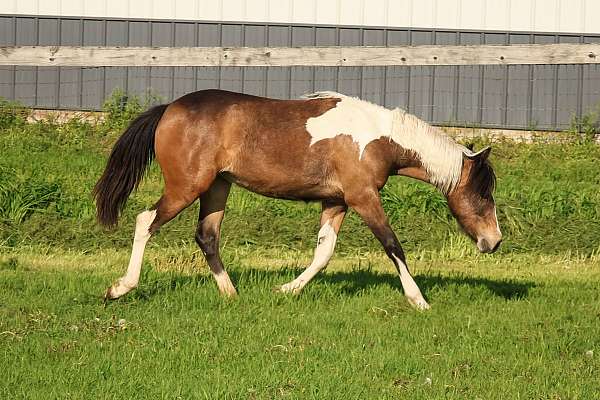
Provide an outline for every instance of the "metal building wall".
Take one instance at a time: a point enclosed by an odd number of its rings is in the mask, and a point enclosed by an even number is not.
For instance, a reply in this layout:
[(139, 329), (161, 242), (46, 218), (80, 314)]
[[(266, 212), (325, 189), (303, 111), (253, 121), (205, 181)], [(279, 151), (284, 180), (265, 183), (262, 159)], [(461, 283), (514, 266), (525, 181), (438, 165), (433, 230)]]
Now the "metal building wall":
[(315, 25), (352, 25), (386, 27), (403, 27), (429, 29), (455, 29), (548, 32), (568, 33), (572, 32), (591, 33), (600, 33), (598, 18), (600, 14), (600, 1), (596, 0), (3, 0), (0, 4), (0, 14), (52, 16), (74, 16), (102, 18), (124, 18), (205, 20), (295, 24), (300, 23)]
[[(379, 103), (388, 107), (402, 107), (424, 119), (437, 124), (468, 125), (515, 128), (561, 129), (568, 125), (572, 115), (579, 115), (600, 102), (600, 65), (572, 66), (547, 66), (351, 67), (255, 67), (251, 68), (229, 67), (212, 68), (116, 67), (104, 68), (0, 67), (0, 96), (17, 100), (34, 107), (64, 109), (99, 109), (107, 96), (116, 88), (122, 88), (130, 94), (144, 94), (150, 89), (167, 101), (194, 90), (216, 87), (253, 94), (284, 98), (294, 98), (314, 90), (335, 90)], [(210, 46), (390, 45), (512, 43), (600, 42), (600, 35), (536, 34), (529, 33), (369, 28), (355, 27), (205, 22), (11, 16), (0, 16), (0, 45), (53, 45)]]

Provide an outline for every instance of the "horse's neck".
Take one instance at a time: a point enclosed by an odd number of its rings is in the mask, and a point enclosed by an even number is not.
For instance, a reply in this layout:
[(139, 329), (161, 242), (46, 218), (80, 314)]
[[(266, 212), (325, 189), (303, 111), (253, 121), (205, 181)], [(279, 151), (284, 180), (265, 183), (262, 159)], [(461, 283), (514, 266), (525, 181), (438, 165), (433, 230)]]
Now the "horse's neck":
[(414, 116), (396, 108), (392, 113), (392, 126), (391, 139), (403, 149), (410, 151), (418, 158), (418, 169), (413, 165), (408, 166), (413, 168), (407, 171), (412, 175), (407, 175), (433, 184), (444, 193), (450, 192), (459, 182), (462, 171), (463, 147), (447, 136), (437, 128), (430, 125)]

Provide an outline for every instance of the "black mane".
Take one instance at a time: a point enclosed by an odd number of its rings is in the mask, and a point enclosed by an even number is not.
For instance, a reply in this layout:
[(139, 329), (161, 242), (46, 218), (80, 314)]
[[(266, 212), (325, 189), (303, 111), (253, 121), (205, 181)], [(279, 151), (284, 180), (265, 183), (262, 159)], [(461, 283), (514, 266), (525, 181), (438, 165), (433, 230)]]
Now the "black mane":
[(484, 199), (491, 199), (496, 185), (496, 177), (492, 166), (487, 158), (483, 160), (477, 158), (470, 173), (470, 180), (473, 190), (481, 195)]

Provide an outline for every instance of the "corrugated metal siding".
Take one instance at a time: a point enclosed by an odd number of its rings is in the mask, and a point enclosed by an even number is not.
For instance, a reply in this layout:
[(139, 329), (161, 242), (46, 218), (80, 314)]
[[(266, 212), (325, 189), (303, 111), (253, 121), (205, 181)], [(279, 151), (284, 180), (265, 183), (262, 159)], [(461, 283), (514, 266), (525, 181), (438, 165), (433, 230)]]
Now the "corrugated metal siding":
[(406, 27), (410, 28), (494, 30), (515, 31), (600, 33), (598, 18), (600, 14), (600, 1), (596, 0), (213, 0), (209, 1), (189, 0), (5, 0), (0, 3), (0, 14), (98, 17), (102, 18), (153, 19), (171, 19), (205, 21), (209, 20), (220, 21), (320, 24), (331, 25), (356, 25), (376, 27)]
[[(0, 67), (0, 95), (39, 108), (98, 109), (115, 88), (121, 88), (130, 94), (145, 95), (150, 91), (168, 101), (195, 90), (215, 87), (252, 94), (283, 98), (295, 98), (307, 92), (318, 90), (335, 90), (382, 104), (390, 108), (399, 106), (431, 122), (442, 124), (457, 124), (519, 128), (559, 129), (568, 125), (572, 115), (579, 115), (600, 102), (600, 67), (596, 65), (522, 66), (508, 66), (338, 67), (245, 68), (235, 67), (208, 68), (122, 67), (99, 68), (37, 67)], [(8, 16), (0, 16), (0, 45), (70, 45), (209, 46), (392, 45), (510, 43), (599, 42), (600, 35), (579, 35), (457, 31), (359, 28), (330, 26), (276, 25), (126, 20)]]

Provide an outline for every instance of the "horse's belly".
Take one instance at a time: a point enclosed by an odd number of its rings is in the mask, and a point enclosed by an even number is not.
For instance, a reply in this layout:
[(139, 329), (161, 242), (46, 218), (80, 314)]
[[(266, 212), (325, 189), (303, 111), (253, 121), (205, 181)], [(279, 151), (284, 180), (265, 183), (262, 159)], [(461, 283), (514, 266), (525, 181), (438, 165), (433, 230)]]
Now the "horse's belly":
[(314, 179), (299, 179), (291, 174), (279, 174), (272, 171), (261, 174), (256, 174), (240, 172), (223, 172), (221, 175), (227, 180), (250, 191), (269, 197), (293, 200), (302, 200), (309, 201), (343, 197), (341, 189), (331, 182)]

